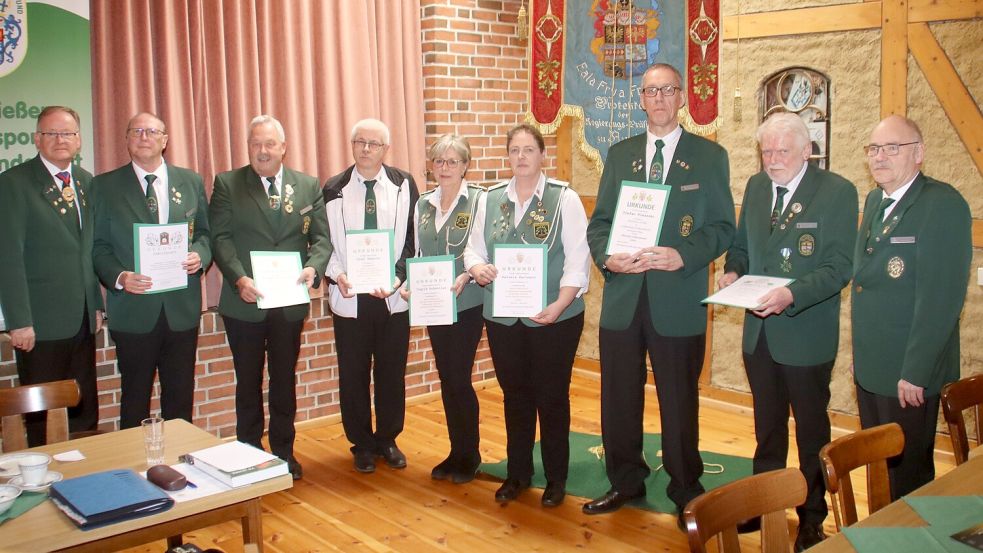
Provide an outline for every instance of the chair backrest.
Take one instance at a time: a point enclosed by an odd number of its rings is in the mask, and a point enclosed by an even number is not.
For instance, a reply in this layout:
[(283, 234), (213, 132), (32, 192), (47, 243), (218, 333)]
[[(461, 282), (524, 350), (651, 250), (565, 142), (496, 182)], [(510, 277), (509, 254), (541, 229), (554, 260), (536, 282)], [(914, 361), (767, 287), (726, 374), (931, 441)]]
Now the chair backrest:
[(9, 452), (25, 449), (28, 445), (22, 415), (30, 413), (47, 412), (46, 443), (55, 443), (67, 440), (69, 435), (67, 408), (77, 405), (80, 399), (80, 393), (76, 380), (62, 380), (53, 382), (0, 389), (0, 413), (2, 428), (3, 450)]
[(900, 454), (904, 446), (904, 437), (901, 427), (895, 422), (858, 431), (832, 441), (820, 450), (820, 458), (823, 464), (823, 474), (826, 486), (832, 500), (835, 523), (838, 530), (858, 521), (856, 504), (850, 472), (864, 465), (867, 470), (867, 485), (869, 514), (874, 513), (891, 502), (890, 485), (887, 460)]
[(714, 536), (718, 536), (718, 548), (721, 553), (734, 553), (740, 551), (737, 528), (738, 522), (761, 515), (761, 544), (763, 553), (788, 552), (790, 544), (785, 510), (803, 504), (807, 494), (807, 484), (800, 470), (788, 468), (768, 472), (744, 478), (709, 491), (691, 501), (684, 510), (690, 550), (697, 553), (705, 553), (707, 541)]
[(983, 441), (983, 420), (980, 416), (983, 399), (983, 373), (948, 384), (944, 387), (941, 395), (944, 417), (948, 425), (953, 447), (953, 451), (957, 465), (964, 463), (969, 455), (969, 445), (966, 425), (966, 421), (963, 415), (964, 410), (972, 408), (974, 413), (976, 430), (975, 436), (978, 447)]

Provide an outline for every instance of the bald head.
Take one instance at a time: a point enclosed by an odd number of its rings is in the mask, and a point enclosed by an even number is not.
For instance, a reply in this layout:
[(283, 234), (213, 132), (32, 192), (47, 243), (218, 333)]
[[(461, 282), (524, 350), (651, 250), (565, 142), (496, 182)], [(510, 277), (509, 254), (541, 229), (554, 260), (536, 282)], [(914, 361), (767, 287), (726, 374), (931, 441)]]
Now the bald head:
[(868, 148), (868, 165), (875, 182), (889, 195), (912, 180), (918, 173), (924, 158), (924, 146), (921, 131), (915, 122), (903, 116), (891, 115), (880, 122), (872, 131)]

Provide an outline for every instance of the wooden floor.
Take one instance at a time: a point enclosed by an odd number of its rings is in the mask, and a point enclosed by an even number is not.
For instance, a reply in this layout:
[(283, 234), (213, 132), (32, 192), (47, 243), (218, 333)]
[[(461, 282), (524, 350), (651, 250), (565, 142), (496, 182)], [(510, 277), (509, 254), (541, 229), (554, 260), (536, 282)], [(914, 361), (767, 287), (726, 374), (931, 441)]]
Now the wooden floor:
[[(408, 468), (394, 471), (381, 463), (373, 475), (356, 474), (340, 422), (303, 426), (298, 433), (295, 451), (305, 471), (303, 480), (296, 482), (292, 489), (264, 499), (263, 530), (266, 551), (289, 553), (332, 551), (394, 551), (403, 552), (448, 551), (469, 553), (512, 551), (687, 551), (686, 537), (676, 527), (675, 516), (625, 508), (611, 515), (585, 516), (580, 511), (584, 499), (569, 496), (559, 508), (547, 509), (540, 507), (541, 490), (528, 490), (515, 502), (500, 507), (492, 498), (499, 483), (480, 479), (464, 485), (429, 479), (430, 469), (445, 457), (448, 449), (443, 410), (438, 396), (407, 407), (405, 430), (397, 442), (408, 458)], [(753, 427), (750, 412), (711, 403), (700, 408), (701, 450), (751, 457), (754, 450)], [(481, 452), (484, 461), (504, 459), (506, 442), (500, 388), (491, 386), (478, 391), (481, 407)], [(572, 430), (600, 434), (599, 382), (589, 375), (575, 373), (571, 390)], [(231, 553), (243, 551), (239, 525), (228, 523), (184, 535), (186, 540), (203, 548), (213, 547)], [(659, 432), (658, 412), (653, 392), (647, 396), (646, 432)], [(127, 551), (157, 553), (167, 549), (163, 541)], [(752, 550), (757, 550), (757, 533), (741, 537)], [(855, 478), (855, 489), (863, 490), (862, 473)], [(939, 474), (952, 469), (948, 464), (938, 464)], [(832, 514), (827, 518), (827, 533), (833, 532)]]

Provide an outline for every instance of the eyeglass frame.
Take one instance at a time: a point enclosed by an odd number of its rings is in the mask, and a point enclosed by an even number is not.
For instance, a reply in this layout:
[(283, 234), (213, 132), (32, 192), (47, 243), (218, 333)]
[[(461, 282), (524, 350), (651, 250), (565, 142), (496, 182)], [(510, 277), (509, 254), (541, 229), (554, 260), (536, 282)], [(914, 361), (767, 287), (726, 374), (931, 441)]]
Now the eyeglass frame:
[(913, 142), (901, 143), (890, 143), (881, 145), (871, 144), (865, 145), (863, 149), (867, 157), (871, 158), (875, 157), (883, 150), (886, 156), (895, 156), (899, 154), (902, 146), (912, 145), (921, 143), (921, 141), (911, 141)]
[(370, 152), (375, 152), (382, 148), (386, 146), (386, 144), (380, 142), (368, 141), (361, 139), (351, 140), (352, 145), (365, 150), (366, 146)]
[(662, 92), (663, 97), (671, 97), (675, 96), (676, 92), (682, 90), (681, 87), (669, 84), (660, 87), (656, 86), (641, 87), (640, 92), (644, 97), (654, 98), (658, 96), (658, 91)]
[(154, 128), (136, 128), (128, 128), (126, 134), (140, 137), (153, 138), (158, 138), (163, 136), (167, 134), (165, 130)]
[(449, 168), (454, 169), (462, 165), (468, 163), (462, 159), (442, 159), (439, 158), (431, 160), (434, 167), (441, 167), (446, 164)]
[(61, 138), (67, 140), (69, 140), (77, 137), (81, 133), (78, 131), (38, 131), (38, 134), (45, 138), (52, 139), (56, 139)]

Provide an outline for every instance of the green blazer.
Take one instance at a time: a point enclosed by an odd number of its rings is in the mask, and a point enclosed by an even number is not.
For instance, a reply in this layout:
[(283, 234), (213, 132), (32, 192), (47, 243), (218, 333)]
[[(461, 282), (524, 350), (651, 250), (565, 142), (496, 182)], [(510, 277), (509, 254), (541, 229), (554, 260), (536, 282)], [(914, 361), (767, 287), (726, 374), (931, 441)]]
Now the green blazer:
[(148, 333), (153, 329), (163, 308), (171, 330), (182, 331), (198, 327), (201, 314), (201, 278), (212, 260), (206, 200), (202, 177), (190, 170), (167, 164), (169, 211), (168, 223), (189, 222), (189, 250), (197, 252), (201, 259), (202, 269), (188, 277), (188, 285), (185, 289), (153, 294), (132, 294), (116, 289), (117, 277), (124, 271), (135, 271), (133, 227), (135, 223), (148, 224), (157, 222), (147, 207), (144, 188), (130, 162), (117, 169), (97, 176), (93, 180), (95, 215), (96, 220), (93, 253), (94, 268), (107, 291), (107, 307), (109, 329), (133, 333)]
[(901, 379), (924, 388), (927, 395), (937, 395), (946, 383), (957, 380), (960, 374), (959, 319), (966, 293), (972, 256), (971, 215), (966, 200), (951, 186), (919, 174), (889, 216), (883, 231), (869, 249), (866, 245), (869, 228), (884, 194), (878, 188), (868, 195), (855, 251), (852, 303), (853, 353), (856, 382), (864, 389), (875, 394), (897, 397), (897, 382)]
[(796, 279), (789, 286), (794, 301), (780, 314), (761, 319), (749, 311), (745, 314), (743, 352), (752, 354), (763, 328), (768, 338), (768, 346), (774, 360), (781, 364), (797, 366), (816, 365), (834, 360), (838, 349), (840, 301), (840, 291), (849, 281), (853, 272), (852, 255), (857, 233), (858, 199), (854, 185), (842, 177), (809, 164), (794, 194), (785, 201), (786, 208), (773, 232), (769, 229), (773, 204), (771, 180), (765, 172), (752, 176), (747, 185), (734, 244), (728, 252), (724, 271), (741, 275), (752, 274)]
[[(257, 173), (248, 165), (216, 176), (209, 210), (209, 218), (212, 229), (212, 247), (214, 258), (224, 277), (218, 311), (223, 315), (249, 322), (259, 322), (265, 319), (267, 311), (258, 309), (256, 304), (242, 302), (234, 285), (241, 276), (252, 276), (250, 251), (299, 251), (303, 265), (316, 270), (315, 288), (319, 285), (332, 250), (328, 237), (323, 198), (318, 181), (313, 177), (283, 167), (283, 208), (280, 225), (275, 225), (265, 187)], [(284, 307), (284, 316), (290, 321), (303, 320), (309, 312), (309, 304)], [(292, 194), (287, 191), (288, 184), (293, 189)], [(293, 206), (288, 213), (287, 204)]]
[(33, 326), (37, 340), (58, 340), (73, 337), (81, 328), (83, 314), (89, 318), (90, 330), (96, 330), (95, 311), (103, 309), (103, 300), (92, 264), (93, 214), (89, 194), (90, 173), (75, 165), (70, 168), (79, 194), (76, 203), (81, 209), (82, 224), (81, 233), (76, 230), (75, 216), (62, 199), (60, 185), (56, 184), (39, 156), (0, 174), (0, 259), (3, 265), (0, 275), (0, 301), (8, 330)]
[(734, 205), (729, 184), (729, 165), (726, 151), (720, 145), (684, 131), (678, 144), (665, 182), (671, 189), (658, 245), (676, 248), (684, 261), (683, 269), (671, 272), (653, 270), (642, 274), (612, 273), (604, 269), (607, 244), (622, 181), (647, 181), (645, 169), (645, 132), (616, 144), (609, 150), (600, 182), (596, 206), (587, 231), (587, 237), (593, 259), (605, 278), (600, 326), (612, 330), (624, 330), (630, 325), (645, 280), (652, 322), (656, 330), (663, 336), (693, 336), (705, 333), (707, 312), (701, 301), (708, 295), (708, 265), (730, 246), (735, 232)]

